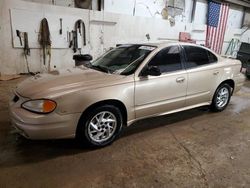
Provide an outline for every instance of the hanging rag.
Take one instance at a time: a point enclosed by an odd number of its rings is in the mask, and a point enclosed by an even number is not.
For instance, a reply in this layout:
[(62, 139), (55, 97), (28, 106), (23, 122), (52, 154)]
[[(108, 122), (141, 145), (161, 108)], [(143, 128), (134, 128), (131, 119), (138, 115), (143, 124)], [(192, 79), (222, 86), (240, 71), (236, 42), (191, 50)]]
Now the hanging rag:
[(50, 71), (51, 52), (51, 45), (50, 34), (48, 22), (46, 18), (43, 18), (41, 22), (40, 27), (39, 43), (41, 46), (43, 50), (43, 62), (45, 66), (46, 62), (46, 55), (50, 56), (49, 57), (48, 64), (48, 70)]
[(28, 33), (27, 32), (23, 32), (24, 42), (24, 49), (23, 47), (24, 51), (24, 55), (27, 67), (27, 70), (29, 74), (33, 75), (34, 73), (30, 71), (28, 60), (27, 56), (30, 56), (30, 51), (28, 39)]
[(26, 32), (22, 33), (24, 34), (24, 54), (26, 55), (30, 55), (30, 50), (28, 40), (28, 33)]
[(74, 53), (78, 50), (82, 49), (81, 48), (78, 44), (78, 34), (82, 37), (83, 41), (83, 46), (86, 46), (86, 34), (85, 25), (83, 20), (80, 19), (76, 21), (75, 24), (75, 31), (72, 32), (73, 36), (73, 49)]

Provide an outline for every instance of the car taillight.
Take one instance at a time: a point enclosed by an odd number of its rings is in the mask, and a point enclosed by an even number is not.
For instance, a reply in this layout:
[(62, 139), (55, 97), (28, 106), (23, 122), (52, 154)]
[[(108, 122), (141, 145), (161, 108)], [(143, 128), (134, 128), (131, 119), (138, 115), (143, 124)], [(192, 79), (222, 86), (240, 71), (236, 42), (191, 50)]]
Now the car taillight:
[(240, 72), (244, 74), (246, 73), (246, 68), (242, 67), (241, 68)]

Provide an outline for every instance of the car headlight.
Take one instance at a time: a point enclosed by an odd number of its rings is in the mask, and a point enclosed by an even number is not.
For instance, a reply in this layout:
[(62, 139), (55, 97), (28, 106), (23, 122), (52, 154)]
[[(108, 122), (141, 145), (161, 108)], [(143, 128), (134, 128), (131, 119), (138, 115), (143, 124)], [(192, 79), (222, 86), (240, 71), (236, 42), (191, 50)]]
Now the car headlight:
[(38, 99), (36, 100), (30, 100), (25, 102), (20, 106), (23, 108), (29, 111), (37, 113), (45, 113), (43, 114), (49, 113), (55, 110), (55, 109), (57, 105), (55, 101), (48, 99)]

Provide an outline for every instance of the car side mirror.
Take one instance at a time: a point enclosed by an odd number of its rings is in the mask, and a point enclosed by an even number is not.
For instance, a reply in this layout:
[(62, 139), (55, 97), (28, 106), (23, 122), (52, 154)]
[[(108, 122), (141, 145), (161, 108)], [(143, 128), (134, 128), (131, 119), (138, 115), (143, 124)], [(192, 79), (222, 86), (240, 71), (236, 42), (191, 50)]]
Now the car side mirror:
[(161, 74), (161, 73), (160, 69), (156, 66), (150, 66), (146, 68), (142, 71), (141, 76), (149, 76), (147, 75), (154, 76), (160, 76)]
[(82, 55), (83, 54), (78, 54), (73, 56), (73, 60), (75, 60), (75, 65), (78, 66), (82, 65), (86, 63), (89, 63), (93, 58), (90, 54), (86, 54)]

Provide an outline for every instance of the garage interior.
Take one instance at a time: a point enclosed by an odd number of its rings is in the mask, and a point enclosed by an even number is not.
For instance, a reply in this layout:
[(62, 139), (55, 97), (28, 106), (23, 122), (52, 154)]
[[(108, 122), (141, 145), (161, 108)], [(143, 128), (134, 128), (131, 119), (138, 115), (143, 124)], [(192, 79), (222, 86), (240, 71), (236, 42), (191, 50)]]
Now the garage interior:
[[(210, 1), (202, 0), (130, 0), (126, 1), (118, 0), (0, 0), (0, 7), (0, 165), (0, 187), (174, 187), (250, 187), (250, 82), (247, 75), (243, 86), (239, 92), (233, 95), (227, 109), (219, 113), (213, 113), (206, 106), (163, 116), (149, 118), (137, 121), (125, 129), (120, 137), (112, 145), (99, 149), (82, 148), (74, 139), (42, 140), (29, 140), (15, 133), (12, 127), (9, 114), (9, 102), (13, 96), (13, 91), (18, 83), (37, 74), (44, 73), (58, 74), (60, 70), (71, 68), (76, 65), (73, 56), (79, 54), (91, 54), (95, 59), (112, 48), (122, 44), (164, 42), (169, 41), (190, 43), (208, 47), (219, 54), (228, 58), (239, 59), (242, 63), (242, 69), (246, 70), (250, 65), (250, 0), (219, 0), (214, 2), (227, 6), (224, 22), (213, 45), (209, 43), (207, 22), (209, 18), (208, 5)], [(46, 40), (42, 35), (46, 21), (49, 27), (50, 39)]]

